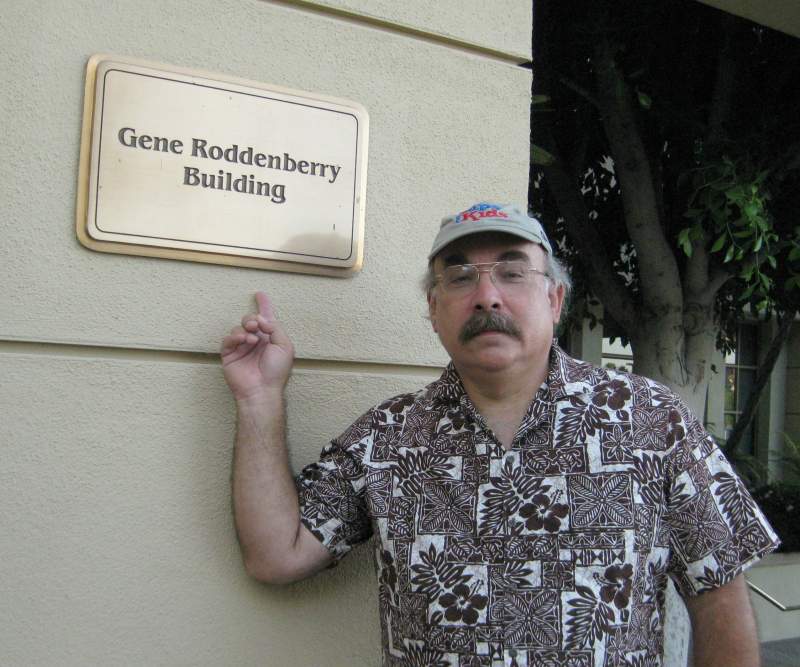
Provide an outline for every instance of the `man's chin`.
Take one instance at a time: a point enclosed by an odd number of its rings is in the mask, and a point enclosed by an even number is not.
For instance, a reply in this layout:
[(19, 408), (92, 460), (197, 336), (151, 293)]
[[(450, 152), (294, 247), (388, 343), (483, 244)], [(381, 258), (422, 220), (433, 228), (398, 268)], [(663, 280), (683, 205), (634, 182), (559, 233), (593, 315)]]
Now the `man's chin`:
[(515, 357), (502, 351), (498, 348), (484, 348), (477, 353), (470, 356), (469, 366), (473, 372), (478, 371), (482, 373), (495, 374), (501, 374), (513, 368), (516, 362)]

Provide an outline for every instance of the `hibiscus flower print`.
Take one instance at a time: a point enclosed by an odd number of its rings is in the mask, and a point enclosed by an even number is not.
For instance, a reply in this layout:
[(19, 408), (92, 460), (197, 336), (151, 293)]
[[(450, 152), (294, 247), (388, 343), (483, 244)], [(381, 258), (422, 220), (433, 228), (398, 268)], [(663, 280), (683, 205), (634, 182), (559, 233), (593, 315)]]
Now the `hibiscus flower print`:
[(535, 495), (530, 502), (522, 506), (519, 513), (526, 520), (525, 524), (527, 528), (534, 531), (543, 529), (552, 533), (558, 532), (561, 526), (561, 520), (567, 516), (568, 508), (566, 504), (555, 502), (562, 493), (558, 490), (552, 500), (547, 494), (543, 493)]
[(445, 610), (444, 618), (454, 623), (463, 622), (470, 625), (476, 624), (479, 617), (478, 611), (486, 607), (488, 600), (486, 596), (478, 593), (480, 583), (471, 588), (464, 584), (459, 584), (453, 588), (452, 592), (448, 592), (440, 596), (439, 603)]
[(628, 606), (632, 585), (631, 578), (633, 574), (633, 568), (631, 564), (626, 564), (622, 567), (614, 565), (607, 568), (603, 576), (596, 575), (596, 579), (602, 584), (600, 591), (600, 597), (605, 603), (609, 604), (613, 603), (616, 608), (621, 610)]
[(621, 380), (613, 380), (611, 381), (598, 384), (592, 397), (592, 402), (599, 407), (605, 407), (606, 405), (613, 410), (621, 410), (631, 397), (631, 391), (627, 384)]
[(671, 409), (669, 412), (669, 426), (667, 436), (667, 446), (671, 448), (674, 444), (683, 440), (686, 434), (683, 424), (683, 419), (679, 411), (675, 409)]

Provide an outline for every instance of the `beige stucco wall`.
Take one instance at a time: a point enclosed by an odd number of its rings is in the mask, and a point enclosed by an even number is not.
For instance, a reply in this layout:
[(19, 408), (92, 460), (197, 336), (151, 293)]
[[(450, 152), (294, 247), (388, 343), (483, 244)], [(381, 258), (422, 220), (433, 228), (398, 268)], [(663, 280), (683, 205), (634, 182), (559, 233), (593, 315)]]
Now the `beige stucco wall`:
[[(133, 3), (51, 0), (4, 2), (0, 34), (3, 91), (0, 184), (2, 200), (0, 259), (0, 446), (0, 665), (376, 665), (380, 645), (370, 553), (365, 547), (333, 571), (289, 588), (263, 587), (246, 578), (240, 563), (230, 514), (229, 479), (234, 412), (215, 355), (220, 338), (250, 306), (254, 289), (268, 290), (295, 340), (299, 362), (289, 389), (291, 458), (297, 467), (314, 458), (323, 444), (374, 402), (431, 380), (445, 359), (429, 329), (417, 280), (439, 216), (482, 197), (523, 201), (527, 191), (529, 71), (516, 65), (530, 53), (530, 3), (525, 0), (493, 2), (270, 2), (255, 0), (143, 0)], [(84, 70), (88, 56), (100, 52), (136, 57), (352, 99), (367, 107), (371, 123), (364, 271), (348, 280), (95, 253), (77, 244), (74, 218)]]

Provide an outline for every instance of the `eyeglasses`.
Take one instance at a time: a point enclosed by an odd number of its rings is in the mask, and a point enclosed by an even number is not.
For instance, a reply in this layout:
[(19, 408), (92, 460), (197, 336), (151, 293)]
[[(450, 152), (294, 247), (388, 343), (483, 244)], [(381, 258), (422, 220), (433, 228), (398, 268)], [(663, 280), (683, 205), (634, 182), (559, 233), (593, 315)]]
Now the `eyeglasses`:
[(548, 279), (552, 278), (549, 274), (538, 269), (530, 267), (525, 261), (516, 260), (490, 263), (454, 265), (446, 267), (442, 273), (436, 275), (437, 281), (445, 291), (460, 294), (466, 294), (471, 292), (477, 287), (481, 273), (489, 273), (492, 282), (498, 287), (511, 289), (524, 287), (531, 283), (534, 275), (541, 275)]

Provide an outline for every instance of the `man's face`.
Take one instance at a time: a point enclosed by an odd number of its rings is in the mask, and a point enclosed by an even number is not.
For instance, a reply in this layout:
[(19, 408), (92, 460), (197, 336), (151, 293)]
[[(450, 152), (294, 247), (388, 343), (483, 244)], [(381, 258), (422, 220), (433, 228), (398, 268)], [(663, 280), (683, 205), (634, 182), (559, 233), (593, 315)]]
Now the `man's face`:
[[(563, 301), (563, 287), (555, 288), (549, 278), (531, 272), (529, 284), (505, 286), (492, 282), (489, 272), (481, 274), (474, 289), (458, 293), (446, 290), (439, 282), (428, 295), (429, 311), (433, 327), (459, 371), (498, 372), (513, 370), (537, 369), (548, 363), (554, 324), (558, 322)], [(463, 264), (480, 264), (511, 260), (521, 260), (531, 268), (545, 271), (546, 255), (540, 246), (510, 235), (488, 233), (472, 235), (451, 243), (438, 254), (434, 261), (434, 272), (439, 275), (448, 266)]]

